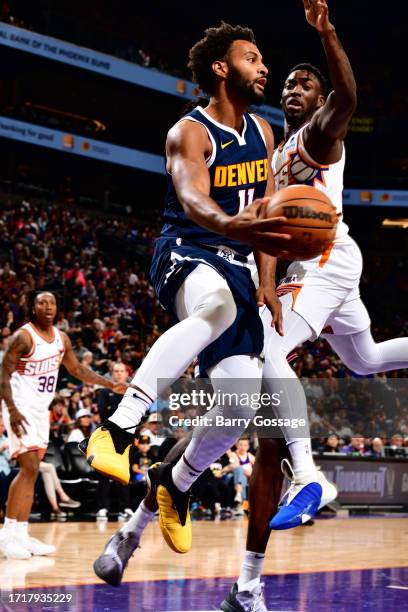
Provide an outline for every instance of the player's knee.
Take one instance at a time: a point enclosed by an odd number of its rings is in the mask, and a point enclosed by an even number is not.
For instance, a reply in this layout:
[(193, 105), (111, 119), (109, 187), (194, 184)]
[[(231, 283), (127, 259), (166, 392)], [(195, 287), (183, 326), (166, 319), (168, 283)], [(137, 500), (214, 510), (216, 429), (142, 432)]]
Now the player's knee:
[(358, 363), (355, 367), (351, 368), (353, 372), (359, 375), (366, 376), (377, 372), (379, 368), (374, 365), (371, 365), (362, 363)]
[(369, 375), (377, 372), (381, 370), (381, 363), (378, 361), (370, 361), (359, 359), (355, 359), (345, 365), (355, 373), (359, 375)]
[(231, 292), (225, 288), (218, 288), (208, 295), (204, 302), (200, 305), (194, 314), (206, 320), (217, 327), (217, 329), (224, 331), (232, 325), (237, 315), (237, 310), (235, 302)]

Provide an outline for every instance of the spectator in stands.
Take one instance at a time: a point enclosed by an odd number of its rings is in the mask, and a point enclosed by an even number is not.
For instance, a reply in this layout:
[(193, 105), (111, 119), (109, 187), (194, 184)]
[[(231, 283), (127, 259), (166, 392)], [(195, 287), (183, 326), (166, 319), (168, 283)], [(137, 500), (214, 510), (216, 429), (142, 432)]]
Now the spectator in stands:
[[(81, 507), (81, 502), (71, 499), (64, 490), (57, 474), (55, 466), (51, 463), (41, 461), (39, 470), (44, 484), (44, 488), (49, 502), (51, 506), (52, 512), (51, 517), (61, 519), (66, 518), (67, 514), (61, 508), (75, 509)], [(60, 501), (57, 501), (57, 496), (59, 497)]]
[(68, 437), (67, 442), (75, 442), (80, 443), (84, 438), (88, 438), (91, 434), (93, 429), (92, 424), (92, 414), (89, 410), (85, 409), (79, 409), (76, 415), (75, 424), (74, 429), (70, 433)]
[(220, 460), (223, 466), (222, 471), (222, 475), (226, 483), (233, 486), (234, 494), (233, 502), (236, 504), (234, 512), (238, 516), (244, 515), (243, 502), (247, 497), (247, 478), (242, 467), (239, 462), (236, 452), (230, 448), (225, 455)]
[(341, 413), (342, 414), (334, 416), (333, 421), (333, 427), (340, 438), (351, 438), (352, 434), (352, 430), (347, 420), (345, 413), (342, 410)]
[(85, 347), (81, 336), (77, 336), (74, 341), (73, 345), (73, 349), (79, 360), (81, 360), (85, 353), (90, 351), (89, 350), (89, 349)]
[(0, 281), (3, 283), (8, 283), (13, 282), (16, 278), (16, 273), (12, 270), (11, 265), (9, 261), (5, 261), (2, 266), (2, 268), (0, 265)]
[(69, 415), (67, 406), (65, 404), (63, 398), (56, 396), (52, 401), (50, 405), (50, 439), (55, 441), (60, 447), (64, 442), (66, 436), (69, 432), (69, 426), (74, 422)]
[[(109, 513), (111, 510), (112, 501), (115, 500), (118, 506), (118, 520), (123, 521), (121, 520), (127, 521), (133, 514), (132, 510), (130, 507), (130, 486), (123, 486), (110, 480), (99, 473), (96, 477), (98, 479), (98, 483), (96, 491), (96, 511), (96, 521), (107, 521)], [(141, 499), (144, 495), (144, 492), (141, 496)]]
[(378, 437), (374, 437), (372, 441), (371, 448), (368, 449), (365, 453), (366, 456), (368, 456), (376, 458), (380, 458), (384, 456), (384, 448), (382, 439)]
[(359, 456), (364, 455), (365, 450), (364, 443), (364, 436), (358, 433), (353, 435), (352, 435), (350, 444), (347, 445), (342, 448), (342, 452), (343, 452), (349, 455), (355, 456)]
[(222, 462), (220, 461), (212, 464), (201, 476), (196, 482), (194, 487), (194, 491), (199, 498), (204, 509), (204, 512), (216, 516), (229, 511), (232, 503), (229, 486), (225, 478), (223, 478), (223, 469)]
[(404, 445), (404, 441), (403, 436), (399, 433), (397, 433), (393, 435), (390, 442), (390, 445), (395, 448), (402, 448)]
[(326, 453), (337, 453), (342, 451), (339, 447), (340, 441), (339, 437), (336, 433), (332, 432), (334, 433), (330, 433), (326, 440), (324, 445), (322, 447), (321, 452)]
[(150, 440), (151, 447), (160, 447), (167, 433), (161, 431), (162, 429), (163, 420), (161, 414), (155, 412), (150, 414), (146, 423), (143, 427), (140, 433), (142, 435), (148, 436)]
[(76, 261), (72, 267), (67, 270), (65, 274), (65, 278), (66, 286), (70, 288), (71, 290), (77, 287), (84, 289), (86, 285), (85, 277), (78, 261)]
[(67, 333), (70, 329), (68, 320), (65, 317), (63, 312), (61, 311), (58, 315), (57, 320), (55, 324), (58, 329)]
[(238, 463), (242, 469), (248, 481), (252, 473), (253, 466), (255, 462), (255, 456), (249, 451), (250, 447), (250, 442), (247, 437), (243, 437), (238, 440), (235, 446), (235, 452), (237, 459)]
[(149, 436), (141, 434), (138, 438), (137, 443), (137, 450), (134, 455), (134, 462), (132, 465), (132, 471), (134, 474), (134, 480), (138, 482), (145, 481), (145, 477), (148, 470), (154, 461), (155, 457), (151, 451), (151, 447), (150, 440)]
[(170, 435), (165, 438), (163, 442), (160, 446), (158, 450), (158, 454), (157, 459), (159, 461), (163, 461), (168, 453), (175, 444), (186, 437), (188, 434), (187, 430), (181, 427), (177, 427), (174, 431), (172, 431)]
[(91, 351), (85, 351), (83, 354), (82, 358), (80, 360), (81, 364), (85, 366), (86, 367), (92, 367), (93, 359), (93, 355)]
[[(110, 391), (110, 389), (104, 388), (98, 390), (97, 395), (97, 405), (101, 421), (102, 422), (109, 418), (110, 415), (116, 410), (121, 399), (121, 396)], [(124, 363), (118, 362), (113, 364), (112, 369), (112, 380), (116, 383), (126, 383), (128, 379), (128, 371)]]
[[(79, 410), (84, 407), (83, 406), (81, 400), (81, 395), (80, 391), (75, 388), (71, 394), (69, 398), (68, 407), (68, 412), (71, 418), (76, 418), (76, 415), (78, 411)], [(68, 383), (68, 385), (72, 385), (75, 383)]]

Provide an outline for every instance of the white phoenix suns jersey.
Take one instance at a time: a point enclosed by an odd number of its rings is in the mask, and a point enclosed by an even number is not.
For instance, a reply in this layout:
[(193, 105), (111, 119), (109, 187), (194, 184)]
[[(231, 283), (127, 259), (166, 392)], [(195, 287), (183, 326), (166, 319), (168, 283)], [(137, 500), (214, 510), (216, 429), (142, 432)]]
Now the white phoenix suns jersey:
[(60, 331), (54, 326), (54, 339), (51, 343), (44, 339), (32, 324), (28, 323), (21, 328), (28, 332), (32, 340), (32, 349), (29, 355), (23, 357), (18, 361), (17, 366), (11, 377), (11, 385), (13, 401), (19, 409), (25, 406), (42, 411), (47, 411), (54, 396), (59, 370), (64, 354), (64, 343)]
[(348, 233), (348, 227), (343, 221), (343, 204), (342, 200), (343, 184), (343, 177), (345, 162), (345, 151), (343, 146), (342, 156), (338, 162), (328, 165), (322, 165), (315, 162), (305, 150), (303, 143), (302, 134), (306, 125), (301, 128), (275, 150), (272, 159), (272, 167), (276, 189), (279, 190), (290, 185), (303, 184), (313, 186), (326, 194), (334, 204), (339, 220), (337, 227), (336, 240), (341, 238)]

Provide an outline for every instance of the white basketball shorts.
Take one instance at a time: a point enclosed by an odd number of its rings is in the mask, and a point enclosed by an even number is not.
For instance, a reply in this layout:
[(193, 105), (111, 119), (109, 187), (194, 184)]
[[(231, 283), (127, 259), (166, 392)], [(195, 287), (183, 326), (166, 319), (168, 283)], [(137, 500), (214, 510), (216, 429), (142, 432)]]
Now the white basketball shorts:
[(278, 297), (287, 293), (292, 293), (292, 309), (305, 319), (312, 329), (317, 337), (322, 333), (330, 333), (338, 335), (350, 334), (362, 331), (370, 327), (370, 319), (367, 311), (360, 298), (359, 285), (362, 269), (362, 257), (360, 249), (354, 240), (347, 235), (334, 242), (322, 255), (307, 261), (297, 261), (290, 264), (285, 277), (279, 284), (277, 290)]
[(48, 406), (45, 410), (31, 409), (26, 406), (24, 408), (16, 406), (26, 419), (27, 423), (23, 423), (27, 432), (19, 438), (11, 429), (8, 409), (3, 400), (2, 405), (2, 414), (8, 437), (10, 454), (13, 459), (19, 455), (26, 452), (35, 450), (39, 452), (41, 458), (44, 456), (49, 442), (49, 437), (50, 427)]

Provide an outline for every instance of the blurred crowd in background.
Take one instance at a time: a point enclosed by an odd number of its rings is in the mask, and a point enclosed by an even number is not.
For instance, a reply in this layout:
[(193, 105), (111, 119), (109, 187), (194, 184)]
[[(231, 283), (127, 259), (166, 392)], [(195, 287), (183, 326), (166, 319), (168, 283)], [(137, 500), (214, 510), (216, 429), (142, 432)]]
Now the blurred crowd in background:
[[(79, 360), (99, 373), (123, 383), (131, 378), (156, 339), (173, 323), (172, 317), (162, 309), (149, 282), (148, 267), (159, 228), (165, 177), (114, 164), (106, 164), (76, 156), (1, 138), (0, 205), (0, 364), (12, 333), (29, 319), (27, 296), (30, 291), (47, 289), (57, 294), (60, 308), (56, 325), (68, 334)], [(165, 135), (182, 110), (186, 100), (102, 76), (4, 47), (4, 69), (0, 81), (0, 115), (162, 155)], [(68, 510), (93, 510), (101, 521), (114, 511), (124, 521), (144, 495), (146, 470), (190, 431), (183, 421), (198, 414), (193, 406), (173, 412), (166, 396), (155, 403), (136, 433), (132, 486), (124, 489), (91, 471), (76, 445), (115, 410), (120, 398), (109, 391), (80, 384), (62, 369), (50, 411), (50, 444), (37, 488), (37, 510), (64, 520)], [(346, 8), (330, 2), (330, 10), (355, 69), (359, 104), (347, 137), (346, 187), (407, 189), (406, 172), (408, 161), (404, 139), (398, 138), (406, 122), (407, 86), (394, 59), (402, 42), (403, 20), (396, 20), (392, 12), (376, 11), (366, 0), (354, 7), (352, 21)], [(115, 56), (150, 69), (189, 79), (186, 52), (208, 26), (220, 22), (219, 7), (192, 12), (189, 3), (161, 4), (159, 16), (149, 2), (99, 2), (73, 3), (67, 0), (0, 0), (0, 21)], [(314, 453), (374, 457), (408, 457), (408, 370), (360, 377), (346, 368), (323, 339), (299, 347), (293, 366), (306, 388)], [(408, 263), (403, 233), (382, 231), (381, 222), (385, 212), (367, 207), (348, 207), (352, 230), (365, 255), (361, 292), (372, 318), (373, 335), (377, 341), (407, 335), (406, 294), (408, 287)], [(248, 10), (247, 2), (234, 3), (234, 22), (253, 27), (271, 72), (267, 103), (278, 106), (281, 86), (289, 68), (300, 61), (312, 61), (327, 72), (319, 39), (306, 25), (300, 5), (297, 16), (290, 2), (279, 5), (279, 36), (271, 13)], [(258, 442), (256, 431), (252, 429), (195, 483), (193, 511), (206, 514), (240, 515), (247, 509), (247, 487)], [(4, 505), (7, 489), (17, 469), (9, 457), (3, 423), (0, 417), (0, 514)], [(277, 143), (282, 135), (282, 127), (273, 127)], [(186, 381), (193, 381), (192, 367), (185, 374)], [(370, 11), (370, 30), (366, 30), (366, 11)], [(169, 418), (176, 413), (178, 426), (171, 425)], [(286, 31), (290, 30), (290, 44), (284, 44)], [(373, 39), (382, 40), (382, 45), (371, 45)]]
[[(145, 226), (137, 221), (109, 217), (98, 219), (79, 209), (54, 204), (44, 207), (23, 200), (18, 207), (6, 201), (0, 207), (0, 363), (12, 333), (28, 320), (27, 292), (46, 289), (57, 293), (60, 308), (56, 325), (69, 335), (79, 360), (99, 373), (121, 383), (130, 379), (157, 337), (172, 323), (172, 318), (161, 308), (150, 284), (146, 271), (158, 226)], [(298, 375), (303, 378), (308, 401), (314, 452), (319, 453), (339, 452), (356, 456), (408, 456), (408, 371), (401, 371), (361, 378), (347, 369), (325, 341), (321, 339), (298, 348), (294, 367)], [(120, 397), (110, 391), (80, 384), (62, 368), (55, 397), (50, 408), (50, 457), (53, 462), (57, 453), (75, 453), (74, 447), (116, 409)], [(193, 406), (174, 412), (165, 396), (156, 402), (137, 432), (133, 487), (135, 496), (124, 495), (120, 502), (119, 515), (125, 518), (142, 497), (146, 470), (157, 458), (162, 459), (169, 448), (190, 431), (182, 422), (197, 415), (197, 409)], [(249, 430), (247, 439), (242, 441), (209, 470), (196, 487), (196, 510), (206, 512), (244, 512), (246, 486), (252, 464), (245, 453), (255, 453), (258, 443), (255, 430)], [(407, 326), (400, 314), (384, 327), (380, 318), (374, 321), (374, 331), (377, 339), (406, 334)], [(116, 485), (102, 481), (97, 484), (98, 515), (103, 521), (108, 515), (111, 500), (119, 497), (113, 492)], [(366, 260), (366, 282), (371, 283), (370, 273), (380, 282), (376, 260)], [(54, 515), (58, 517), (65, 511), (54, 504)], [(7, 450), (3, 446), (0, 441), (4, 469)], [(194, 377), (191, 367), (185, 374), (187, 382)], [(178, 416), (177, 426), (169, 424), (169, 417)]]

